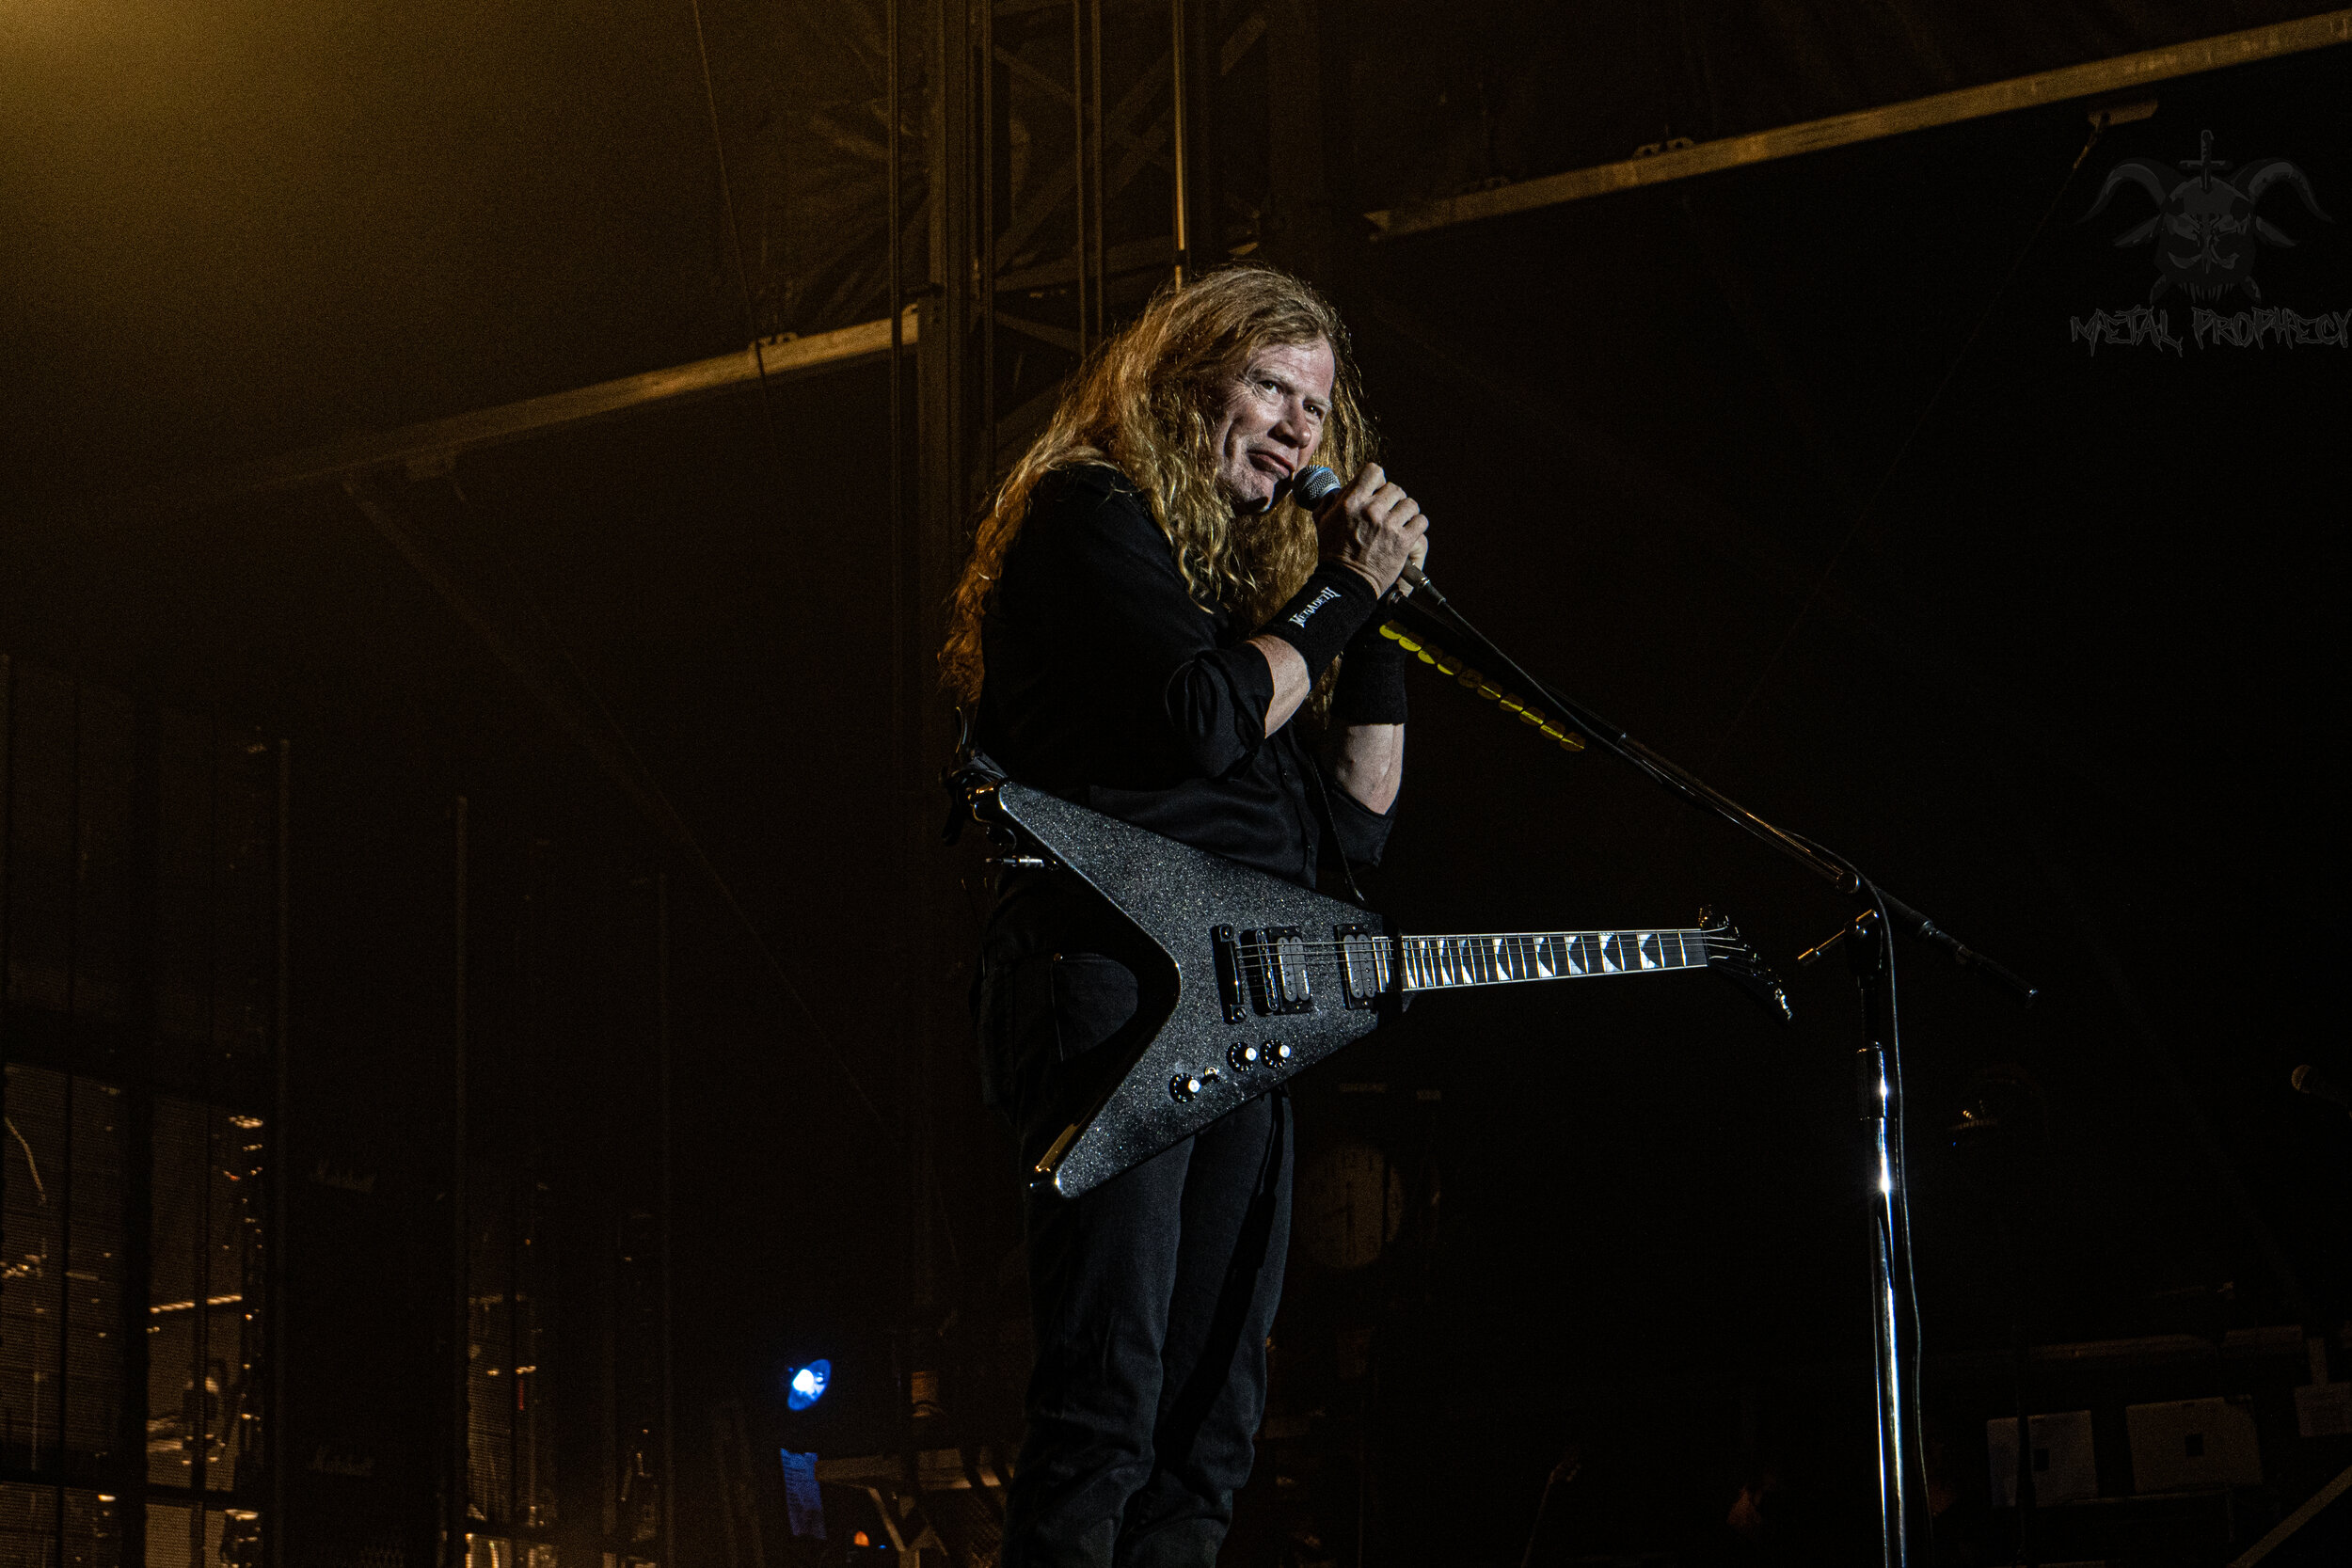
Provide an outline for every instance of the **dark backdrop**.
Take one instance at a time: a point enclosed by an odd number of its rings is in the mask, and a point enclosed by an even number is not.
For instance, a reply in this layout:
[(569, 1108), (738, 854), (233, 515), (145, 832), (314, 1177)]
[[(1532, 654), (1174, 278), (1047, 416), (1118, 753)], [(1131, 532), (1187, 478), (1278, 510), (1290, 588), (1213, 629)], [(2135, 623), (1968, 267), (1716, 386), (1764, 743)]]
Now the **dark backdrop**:
[[(2136, 195), (2077, 225), (2106, 167), (2122, 155), (2292, 156), (2340, 217), (2352, 184), (2342, 51), (2164, 86), (2155, 118), (2111, 132), (2058, 196), (2088, 129), (2077, 104), (2035, 111), (1376, 246), (1346, 244), (1327, 281), (1350, 314), (1393, 469), (1438, 518), (1433, 572), (1499, 641), (1754, 808), (1826, 841), (2044, 989), (2029, 1013), (1915, 948), (1900, 953), (1929, 1352), (2004, 1346), (2010, 1285), (1988, 1202), (1939, 1135), (1990, 1069), (2030, 1083), (2050, 1133), (2018, 1226), (2033, 1338), (2108, 1338), (2180, 1327), (2185, 1299), (2237, 1325), (2342, 1321), (2352, 1124), (2285, 1086), (2297, 1061), (2351, 1067), (2334, 1023), (2337, 662), (2344, 349), (2085, 347), (2067, 322), (2140, 301), (2153, 270), (2106, 241), (2146, 213)], [(888, 626), (882, 372), (866, 367), (779, 389), (771, 452), (749, 398), (651, 414), (466, 460), (408, 500), (474, 574), (521, 590), (726, 876), (759, 940), (679, 870), (680, 1290), (691, 1398), (755, 1389), (810, 1323), (889, 1321), (900, 1297), (898, 1164), (841, 1064), (894, 1116), (898, 1069), (873, 1022), (874, 998), (912, 980), (884, 965)], [(1432, 1257), (1363, 1291), (1304, 1264), (1280, 1341), (1322, 1349), (1356, 1323), (1378, 1328), (1377, 1510), (1397, 1548), (1513, 1559), (1545, 1473), (1569, 1441), (1604, 1450), (1677, 1531), (1701, 1529), (1742, 1461), (1773, 1448), (1774, 1386), (1825, 1389), (1782, 1446), (1851, 1455), (1868, 1443), (1860, 1180), (1851, 1111), (1851, 986), (1827, 966), (1789, 976), (1799, 1024), (1773, 1032), (1728, 990), (1665, 980), (1435, 999), (1301, 1087), (1307, 1135), (1427, 1139), (1445, 1178)], [(140, 459), (136, 423), (240, 395), (267, 333), (136, 388), (78, 376), (72, 331), (24, 338), (55, 398), (0, 543), (0, 646), (293, 734), (316, 806), (298, 820), (308, 879), (295, 962), (308, 1037), (347, 1042), (296, 1070), (420, 1082), (437, 1050), (344, 1024), (393, 991), (424, 1033), (438, 1016), (405, 977), (440, 971), (438, 815), (460, 789), (491, 819), (603, 845), (649, 873), (662, 855), (571, 743), (339, 496), (130, 512), (77, 505)], [(1570, 758), (1433, 679), (1416, 684), (1409, 783), (1375, 899), (1421, 929), (1672, 923), (1715, 902), (1780, 962), (1840, 920), (1836, 898), (1592, 752)], [(529, 328), (511, 357), (455, 312), (413, 317), (429, 376), (367, 356), (379, 403), (336, 402), (338, 427), (447, 410), (421, 387), (461, 364), (467, 402), (546, 388), (554, 372), (497, 376), (566, 334), (611, 345), (668, 312), (695, 316), (660, 349), (560, 356), (570, 383), (724, 347), (730, 322), (714, 261), (676, 295), (648, 262), (614, 315)], [(940, 1085), (946, 1293), (974, 1321), (1004, 1316), (1016, 1220), (999, 1136), (957, 1080)], [(2263, 211), (2301, 243), (2261, 256), (2264, 302), (2316, 314), (2352, 309), (2346, 234), (2276, 191)], [(186, 466), (316, 431), (292, 396), (230, 440), (192, 415), (164, 443)], [(1343, 1083), (1442, 1090), (1407, 1132)], [(688, 76), (674, 119), (629, 146), (696, 159)], [(1670, 1529), (1631, 1516), (1593, 1522), (1594, 1541)], [(784, 995), (757, 945), (772, 950), (816, 1020)], [(624, 1138), (643, 1101), (604, 1107)]]

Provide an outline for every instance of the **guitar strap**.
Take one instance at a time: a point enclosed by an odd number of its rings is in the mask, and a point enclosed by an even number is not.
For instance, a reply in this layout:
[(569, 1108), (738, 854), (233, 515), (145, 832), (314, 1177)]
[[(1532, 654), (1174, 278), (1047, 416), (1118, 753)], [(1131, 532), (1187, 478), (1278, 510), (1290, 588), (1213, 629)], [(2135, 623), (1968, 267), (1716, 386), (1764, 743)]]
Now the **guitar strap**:
[(976, 784), (1003, 783), (1008, 777), (1005, 769), (973, 745), (969, 711), (959, 709), (960, 733), (952, 761), (941, 772), (941, 783), (950, 799), (948, 813), (941, 832), (942, 843), (951, 847), (959, 843), (962, 828), (971, 816), (971, 791)]

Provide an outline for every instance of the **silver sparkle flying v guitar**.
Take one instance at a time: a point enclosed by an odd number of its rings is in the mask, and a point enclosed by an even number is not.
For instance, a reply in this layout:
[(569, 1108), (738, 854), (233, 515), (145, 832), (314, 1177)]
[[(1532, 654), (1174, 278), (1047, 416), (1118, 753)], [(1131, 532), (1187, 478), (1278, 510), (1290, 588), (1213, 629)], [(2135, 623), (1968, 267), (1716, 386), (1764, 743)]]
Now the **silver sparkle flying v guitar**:
[(1138, 1016), (1089, 1055), (1097, 1078), (1036, 1166), (1034, 1176), (1073, 1198), (1369, 1033), (1405, 994), (1543, 980), (1704, 969), (1729, 974), (1785, 1022), (1790, 1011), (1779, 981), (1728, 922), (1708, 916), (1694, 928), (1429, 936), (1397, 935), (1381, 916), (1020, 784), (967, 774), (963, 788), (976, 817), (998, 831), (1011, 827), (1025, 842), (1018, 863), (1057, 864), (1098, 892), (1139, 932), (1163, 973), (1141, 974)]

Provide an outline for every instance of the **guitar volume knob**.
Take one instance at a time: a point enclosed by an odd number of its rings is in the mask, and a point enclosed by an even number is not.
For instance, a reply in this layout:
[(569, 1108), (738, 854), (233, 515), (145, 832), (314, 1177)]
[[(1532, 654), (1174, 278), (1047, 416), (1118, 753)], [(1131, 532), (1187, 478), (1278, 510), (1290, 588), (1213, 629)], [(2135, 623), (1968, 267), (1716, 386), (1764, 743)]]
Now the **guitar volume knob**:
[(1173, 1100), (1180, 1103), (1191, 1101), (1204, 1087), (1204, 1081), (1200, 1075), (1180, 1072), (1170, 1080), (1169, 1091)]
[(1228, 1057), (1231, 1064), (1237, 1071), (1247, 1071), (1261, 1065), (1265, 1059), (1264, 1053), (1259, 1046), (1244, 1043), (1237, 1043), (1229, 1049)]

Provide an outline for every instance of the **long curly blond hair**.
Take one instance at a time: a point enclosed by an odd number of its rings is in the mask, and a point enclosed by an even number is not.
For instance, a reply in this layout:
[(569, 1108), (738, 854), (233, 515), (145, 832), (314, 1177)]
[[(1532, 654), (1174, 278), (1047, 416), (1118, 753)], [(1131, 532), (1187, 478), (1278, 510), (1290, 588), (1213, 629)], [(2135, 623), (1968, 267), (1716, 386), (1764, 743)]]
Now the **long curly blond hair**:
[(1337, 372), (1318, 446), (1310, 459), (1348, 477), (1374, 459), (1375, 436), (1365, 413), (1347, 337), (1337, 312), (1309, 283), (1269, 265), (1244, 262), (1207, 273), (1183, 286), (1165, 285), (1132, 324), (1102, 344), (1076, 372), (1048, 426), (1002, 482), (983, 520), (951, 601), (948, 636), (940, 655), (943, 688), (960, 706), (977, 703), (984, 675), (981, 629), (1004, 561), (1018, 534), (1037, 485), (1054, 469), (1092, 462), (1114, 467), (1133, 482), (1171, 548), (1177, 567), (1197, 603), (1239, 611), (1251, 626), (1264, 621), (1297, 591), (1318, 562), (1318, 538), (1311, 516), (1286, 496), (1267, 513), (1237, 515), (1217, 486), (1213, 421), (1230, 386), (1265, 347), (1329, 344)]

